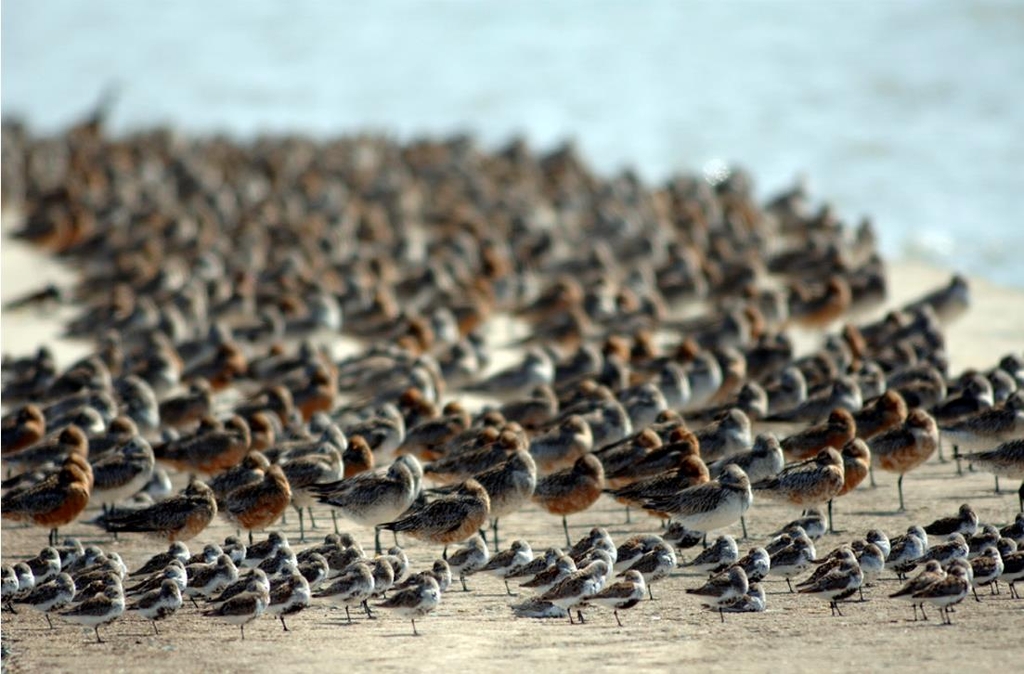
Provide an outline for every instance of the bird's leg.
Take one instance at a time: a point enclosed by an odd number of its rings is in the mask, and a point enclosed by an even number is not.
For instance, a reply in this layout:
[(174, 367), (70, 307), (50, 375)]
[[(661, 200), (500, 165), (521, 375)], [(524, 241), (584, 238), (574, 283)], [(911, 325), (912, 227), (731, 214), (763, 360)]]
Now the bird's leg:
[(48, 613), (44, 613), (44, 617), (46, 618), (48, 625), (51, 630), (54, 629), (52, 623), (52, 622), (49, 617)]
[(924, 604), (922, 603), (921, 602), (920, 607), (922, 618), (922, 620), (928, 620), (928, 618), (924, 610)]
[(508, 596), (515, 596), (511, 591), (509, 587), (507, 579), (505, 579), (504, 582)]
[(618, 623), (619, 627), (622, 627), (622, 625), (621, 621), (617, 612), (617, 610), (614, 610), (614, 614)]
[(362, 603), (363, 606), (368, 618), (371, 619), (375, 619), (375, 617), (372, 613), (368, 605), (368, 601), (364, 599)]
[(494, 547), (496, 550), (499, 548), (498, 525), (498, 520), (499, 519), (495, 518), (492, 523), (493, 537), (494, 543)]
[(245, 641), (244, 632), (244, 624), (241, 624), (240, 626), (241, 636), (241, 640)]
[(833, 499), (830, 499), (828, 503), (829, 533), (835, 534), (833, 515)]
[(569, 619), (571, 625), (575, 623), (573, 619), (572, 612), (571, 610), (567, 610), (568, 615)]
[(901, 473), (898, 479), (898, 484), (899, 500), (900, 504), (899, 507), (899, 511), (901, 512), (905, 511), (904, 500), (902, 490), (902, 482), (904, 475)]
[(375, 526), (375, 553), (379, 556), (382, 552), (382, 548), (380, 540), (380, 528)]
[(194, 596), (190, 595), (189, 598), (195, 608), (197, 609), (199, 608), (197, 603), (195, 600)]
[(748, 538), (747, 527), (745, 521), (745, 517), (741, 516), (740, 520), (741, 522), (743, 534), (743, 540), (747, 540)]
[(631, 516), (630, 507), (626, 505), (625, 510), (625, 523), (630, 525), (631, 521)]
[(650, 601), (654, 601), (653, 593), (652, 592), (651, 585), (650, 582), (647, 586)]
[(442, 559), (446, 561), (447, 561), (448, 557), (447, 556), (447, 544), (443, 549)]
[(577, 609), (577, 616), (579, 624), (584, 624), (585, 622), (584, 618), (582, 614), (581, 610)]
[(872, 488), (876, 488), (877, 486), (876, 482), (874, 478), (873, 469), (872, 467), (869, 467), (869, 475), (870, 485)]
[(311, 505), (307, 509), (310, 521), (311, 521), (311, 529), (318, 529), (317, 525), (315, 521), (314, 515)]
[(98, 626), (94, 626), (94, 630), (97, 638), (97, 643), (104, 643), (102, 639), (100, 637), (98, 630)]
[(282, 613), (279, 617), (283, 626), (284, 631), (290, 631), (287, 627), (283, 614)]
[(971, 589), (973, 594), (976, 601), (980, 603), (980, 599), (977, 594), (976, 589), (972, 582), (971, 587)]
[(720, 620), (724, 625), (724, 612), (721, 606), (720, 605), (718, 609), (720, 616)]
[(397, 531), (393, 530), (393, 535), (394, 543), (396, 547), (400, 547), (399, 542), (397, 538)]
[(302, 508), (296, 505), (296, 509), (298, 513), (300, 528), (300, 542), (305, 542), (304, 531), (304, 516)]
[(335, 533), (338, 534), (339, 530), (337, 520), (337, 515), (333, 507), (331, 510), (331, 514)]
[(790, 593), (793, 593), (794, 591), (790, 580), (787, 576), (786, 580)]
[(414, 636), (419, 636), (417, 630), (416, 631), (415, 620), (413, 619), (411, 619), (412, 626), (413, 628)]
[(465, 576), (460, 574), (460, 579), (463, 589), (464, 592), (468, 592), (468, 588), (466, 584), (465, 577)]
[(841, 618), (843, 615), (837, 601), (833, 602), (835, 607), (836, 612)]
[(253, 534), (251, 528), (248, 532), (248, 535), (249, 545), (252, 546), (254, 541), (253, 536)]
[(567, 522), (566, 515), (563, 515), (562, 519), (563, 527), (564, 532), (566, 537), (567, 545), (571, 547), (572, 543), (569, 533)]
[(154, 620), (152, 623), (155, 635), (159, 635), (159, 633), (156, 621)]

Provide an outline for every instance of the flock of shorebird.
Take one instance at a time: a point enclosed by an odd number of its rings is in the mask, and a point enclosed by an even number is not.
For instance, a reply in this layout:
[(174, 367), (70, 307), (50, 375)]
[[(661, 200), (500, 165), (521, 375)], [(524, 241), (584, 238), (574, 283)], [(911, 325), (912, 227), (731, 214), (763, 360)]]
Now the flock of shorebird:
[[(1024, 578), (1024, 518), (1006, 525), (980, 524), (972, 507), (892, 539), (878, 529), (820, 556), (814, 542), (833, 528), (833, 503), (882, 470), (897, 474), (898, 508), (904, 509), (904, 476), (947, 447), (957, 464), (1024, 481), (1024, 355), (1011, 352), (989, 369), (950, 373), (942, 328), (969, 308), (969, 291), (963, 277), (879, 318), (869, 318), (886, 300), (886, 280), (869, 222), (850, 231), (827, 206), (814, 210), (799, 186), (759, 206), (748, 175), (737, 169), (716, 181), (680, 176), (652, 189), (628, 171), (606, 179), (592, 174), (569, 145), (538, 157), (519, 140), (488, 154), (466, 138), (403, 144), (369, 136), (317, 142), (298, 137), (262, 138), (248, 144), (183, 138), (161, 131), (109, 139), (96, 117), (55, 138), (34, 138), (17, 124), (4, 124), (3, 202), (17, 204), (25, 220), (16, 235), (68, 261), (80, 274), (75, 288), (50, 287), (7, 304), (4, 317), (62, 304), (79, 308), (67, 335), (95, 342), (95, 353), (61, 370), (45, 345), (33, 357), (3, 359), (3, 518), (48, 529), (50, 543), (37, 557), (2, 567), (5, 610), (22, 605), (97, 629), (129, 612), (158, 624), (190, 602), (205, 615), (243, 626), (264, 613), (285, 618), (321, 599), (346, 611), (379, 607), (416, 620), (432, 611), (454, 580), (485, 572), (534, 592), (511, 606), (517, 616), (579, 618), (590, 606), (622, 611), (653, 595), (652, 584), (678, 571), (709, 575), (704, 585), (686, 590), (719, 614), (765, 610), (763, 580), (812, 574), (795, 588), (827, 600), (833, 612), (887, 569), (910, 580), (893, 596), (942, 608), (942, 618), (974, 589)], [(605, 495), (663, 521), (661, 531), (617, 543), (600, 526), (574, 542), (567, 517), (584, 513)], [(117, 554), (57, 534), (93, 506), (88, 522), (114, 534), (147, 533), (171, 545), (132, 571)], [(707, 535), (740, 522), (760, 498), (793, 505), (805, 514), (742, 556), (733, 537)], [(522, 538), (500, 547), (499, 521), (530, 506), (560, 517), (568, 550), (552, 547), (537, 555)], [(303, 542), (315, 508), (332, 516), (335, 534), (297, 552), (274, 526), (293, 507)], [(398, 534), (445, 548), (431, 568), (414, 574)], [(194, 555), (183, 542), (198, 538), (219, 514), (239, 533)], [(374, 555), (337, 529), (339, 519), (376, 529)], [(798, 354), (793, 336), (821, 333), (820, 346)], [(704, 549), (683, 564), (676, 555), (703, 542)], [(382, 550), (383, 531), (394, 532), (395, 548)]]

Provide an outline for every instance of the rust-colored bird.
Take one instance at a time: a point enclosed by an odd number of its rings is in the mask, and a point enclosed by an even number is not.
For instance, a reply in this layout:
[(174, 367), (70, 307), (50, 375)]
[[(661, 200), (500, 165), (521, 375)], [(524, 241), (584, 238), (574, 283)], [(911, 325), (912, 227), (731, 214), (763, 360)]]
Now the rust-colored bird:
[(597, 457), (591, 454), (586, 454), (578, 459), (572, 467), (551, 474), (538, 481), (532, 499), (550, 513), (561, 516), (568, 546), (572, 544), (565, 516), (586, 510), (598, 500), (604, 487), (604, 469)]
[(242, 486), (225, 496), (223, 513), (227, 519), (249, 532), (249, 540), (252, 545), (252, 531), (265, 529), (279, 519), (291, 501), (292, 495), (288, 481), (280, 465), (274, 465), (265, 471), (262, 481)]

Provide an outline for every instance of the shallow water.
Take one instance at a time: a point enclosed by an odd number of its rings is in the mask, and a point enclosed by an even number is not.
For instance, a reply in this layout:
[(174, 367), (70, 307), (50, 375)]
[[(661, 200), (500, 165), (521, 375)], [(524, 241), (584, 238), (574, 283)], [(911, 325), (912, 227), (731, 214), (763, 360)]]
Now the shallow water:
[(400, 135), (473, 131), (487, 144), (497, 144), (519, 132), (540, 149), (572, 136), (590, 161), (606, 172), (629, 164), (651, 179), (737, 161), (751, 169), (765, 195), (807, 175), (815, 197), (831, 199), (850, 221), (870, 213), (879, 228), (884, 252), (896, 258), (920, 258), (1024, 288), (1024, 266), (1014, 263), (1024, 245), (1024, 181), (1019, 165), (1024, 141), (1024, 3), (873, 2), (785, 3), (566, 2), (448, 3), (209, 2), (133, 3), (117, 0), (22, 2), (3, 2), (2, 45), (2, 112), (24, 115), (38, 131), (59, 129), (91, 106), (105, 86), (116, 82), (123, 91), (111, 121), (117, 131), (167, 122), (191, 131), (241, 134), (286, 130), (324, 135), (371, 129)]

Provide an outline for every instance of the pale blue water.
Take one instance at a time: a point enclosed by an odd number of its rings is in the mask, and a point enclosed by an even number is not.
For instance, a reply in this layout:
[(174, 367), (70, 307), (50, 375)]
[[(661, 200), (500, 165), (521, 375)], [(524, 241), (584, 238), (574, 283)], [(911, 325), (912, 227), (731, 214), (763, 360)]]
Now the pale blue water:
[(628, 163), (652, 180), (678, 170), (697, 171), (717, 161), (738, 161), (753, 171), (763, 194), (788, 185), (797, 174), (806, 175), (816, 196), (831, 199), (850, 220), (871, 213), (881, 231), (883, 250), (892, 257), (919, 257), (1024, 288), (1024, 168), (1024, 3), (924, 2), (707, 3), (657, 2), (399, 2), (136, 2), (132, 0), (24, 0), (2, 2), (2, 112), (25, 115), (36, 130), (58, 129), (90, 106), (104, 86), (116, 80), (124, 89), (112, 123), (120, 130), (165, 122), (195, 132), (225, 131), (240, 136), (280, 129), (324, 135), (371, 129), (399, 135), (470, 130), (490, 145), (522, 132), (540, 149), (571, 135), (592, 163), (609, 172)]

